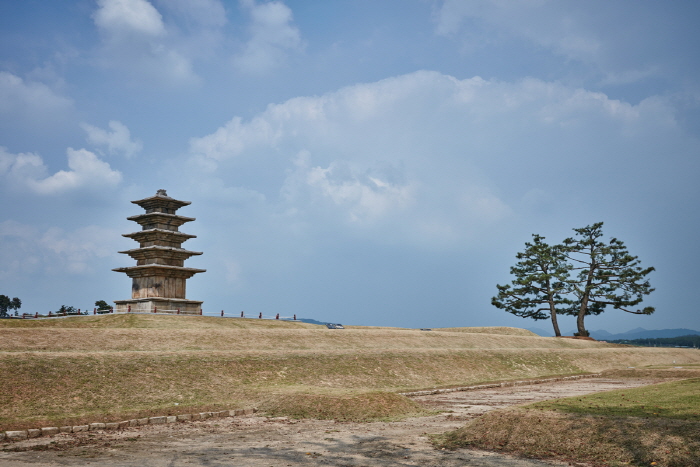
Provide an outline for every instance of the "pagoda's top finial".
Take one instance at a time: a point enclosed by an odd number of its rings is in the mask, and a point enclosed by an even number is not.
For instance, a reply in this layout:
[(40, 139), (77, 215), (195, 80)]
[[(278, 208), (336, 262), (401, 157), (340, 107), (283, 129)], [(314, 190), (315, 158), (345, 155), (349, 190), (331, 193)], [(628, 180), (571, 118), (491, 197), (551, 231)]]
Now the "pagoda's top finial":
[(158, 189), (156, 195), (156, 196), (163, 197), (169, 197), (165, 189)]

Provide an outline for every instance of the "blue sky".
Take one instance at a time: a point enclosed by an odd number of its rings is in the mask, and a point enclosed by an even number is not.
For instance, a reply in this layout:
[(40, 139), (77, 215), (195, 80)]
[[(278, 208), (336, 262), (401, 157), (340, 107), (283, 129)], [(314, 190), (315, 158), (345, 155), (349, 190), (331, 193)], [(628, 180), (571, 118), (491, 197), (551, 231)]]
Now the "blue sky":
[[(23, 310), (45, 312), (66, 304), (86, 309), (97, 300), (129, 299), (130, 279), (110, 269), (134, 263), (116, 252), (136, 246), (120, 235), (137, 229), (126, 217), (140, 212), (130, 201), (150, 196), (162, 187), (175, 198), (193, 201), (180, 214), (198, 218), (181, 230), (199, 236), (183, 245), (204, 255), (189, 259), (187, 265), (208, 270), (188, 281), (188, 298), (203, 300), (205, 313), (292, 315), (348, 324), (417, 327), (498, 325), (549, 328), (548, 322), (519, 319), (489, 305), (497, 284), (510, 282), (509, 268), (534, 232), (555, 244), (573, 233), (571, 229), (603, 221), (606, 236), (621, 238), (644, 265), (657, 267), (649, 278), (656, 291), (643, 302), (658, 309), (653, 316), (636, 316), (613, 310), (587, 320), (587, 328), (619, 332), (638, 327), (700, 329), (696, 300), (700, 183), (700, 35), (695, 24), (700, 13), (698, 2), (608, 1), (378, 1), (60, 0), (0, 1), (0, 293), (23, 299)], [(575, 329), (573, 318), (564, 317), (562, 330)]]

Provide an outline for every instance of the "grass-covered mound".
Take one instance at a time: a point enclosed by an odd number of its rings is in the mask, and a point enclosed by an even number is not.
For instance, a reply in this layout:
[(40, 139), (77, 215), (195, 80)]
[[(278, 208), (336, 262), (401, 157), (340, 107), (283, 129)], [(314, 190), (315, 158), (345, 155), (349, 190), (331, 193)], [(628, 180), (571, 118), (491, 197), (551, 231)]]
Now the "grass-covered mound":
[(656, 385), (538, 403), (523, 407), (491, 412), (468, 423), (465, 427), (436, 438), (437, 446), (453, 449), (463, 447), (506, 452), (524, 457), (547, 458), (585, 462), (595, 466), (631, 465), (681, 467), (700, 466), (700, 378), (664, 383)]
[[(668, 364), (674, 360), (685, 363), (700, 362), (700, 353), (690, 349), (633, 348), (588, 341), (539, 337), (504, 327), (481, 332), (476, 328), (425, 331), (408, 329), (357, 327), (339, 330), (299, 322), (175, 315), (117, 314), (40, 320), (0, 320), (0, 417), (0, 430), (66, 425), (81, 422), (115, 421), (147, 413), (168, 414), (258, 406), (277, 397), (312, 394), (343, 399), (366, 393), (391, 393), (469, 385), (488, 382), (597, 372), (607, 368)], [(379, 417), (389, 416), (373, 405)]]

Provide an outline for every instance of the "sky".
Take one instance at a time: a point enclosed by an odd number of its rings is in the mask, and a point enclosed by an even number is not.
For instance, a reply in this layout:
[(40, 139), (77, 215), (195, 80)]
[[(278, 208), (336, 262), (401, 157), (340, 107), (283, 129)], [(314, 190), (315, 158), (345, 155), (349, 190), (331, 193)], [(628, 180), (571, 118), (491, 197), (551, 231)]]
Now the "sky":
[[(516, 255), (536, 233), (555, 244), (574, 234), (573, 229), (604, 221), (604, 238), (619, 237), (643, 265), (657, 268), (648, 278), (655, 290), (641, 305), (657, 307), (655, 315), (639, 316), (612, 309), (586, 320), (587, 329), (620, 332), (635, 329), (700, 328), (696, 299), (700, 187), (700, 3), (694, 1), (402, 0), (263, 1), (259, 0), (0, 0), (0, 293), (23, 300), (22, 311), (46, 313), (64, 304), (91, 310), (95, 301), (130, 299), (130, 278), (111, 269), (135, 264), (123, 251), (138, 246), (124, 235), (140, 228), (125, 218), (142, 212), (133, 202), (165, 189), (174, 198), (193, 202), (177, 213), (198, 219), (180, 229), (197, 236), (182, 246), (204, 254), (187, 260), (186, 266), (208, 270), (188, 280), (187, 298), (204, 301), (204, 314), (291, 316), (345, 324), (410, 327), (499, 326), (551, 328), (549, 322), (518, 318), (490, 305), (497, 284), (509, 284)], [(559, 317), (563, 332), (575, 331), (574, 317)]]

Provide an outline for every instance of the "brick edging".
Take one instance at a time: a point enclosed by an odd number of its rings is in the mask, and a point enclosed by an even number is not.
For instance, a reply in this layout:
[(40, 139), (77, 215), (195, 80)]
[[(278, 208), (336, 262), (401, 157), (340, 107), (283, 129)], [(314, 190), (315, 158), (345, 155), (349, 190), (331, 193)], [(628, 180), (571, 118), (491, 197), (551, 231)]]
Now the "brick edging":
[(127, 420), (119, 422), (101, 423), (92, 423), (84, 425), (53, 427), (42, 427), (44, 428), (0, 432), (0, 441), (10, 440), (11, 441), (22, 440), (44, 436), (50, 436), (62, 433), (75, 433), (99, 430), (114, 430), (151, 424), (161, 424), (190, 421), (205, 420), (210, 418), (233, 417), (252, 415), (257, 411), (256, 407), (248, 409), (241, 409), (227, 410), (215, 412), (206, 412), (191, 414), (185, 414), (166, 416), (158, 416)]
[(598, 373), (596, 374), (578, 375), (541, 379), (518, 381), (511, 381), (479, 385), (442, 389), (438, 389), (400, 393), (398, 394), (409, 397), (456, 392), (475, 390), (492, 388), (539, 384), (551, 382), (589, 378), (601, 377), (603, 374)]

